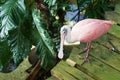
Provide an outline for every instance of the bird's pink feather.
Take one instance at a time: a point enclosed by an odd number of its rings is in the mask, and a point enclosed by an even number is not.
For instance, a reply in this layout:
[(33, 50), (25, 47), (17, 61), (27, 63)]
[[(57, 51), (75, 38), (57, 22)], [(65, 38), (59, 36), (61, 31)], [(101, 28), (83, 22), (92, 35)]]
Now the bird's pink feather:
[(71, 36), (72, 40), (77, 41), (86, 42), (90, 42), (95, 39), (101, 36), (109, 30), (112, 23), (111, 21), (102, 20), (94, 19), (84, 19), (86, 20), (79, 21), (73, 28), (71, 32)]

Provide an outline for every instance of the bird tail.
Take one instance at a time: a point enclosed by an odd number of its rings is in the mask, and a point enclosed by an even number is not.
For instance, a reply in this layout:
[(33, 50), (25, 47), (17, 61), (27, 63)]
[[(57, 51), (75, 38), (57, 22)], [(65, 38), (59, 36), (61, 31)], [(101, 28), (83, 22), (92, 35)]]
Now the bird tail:
[(105, 23), (104, 21), (106, 30), (107, 32), (110, 28), (113, 23), (114, 25), (114, 21), (105, 21)]
[(112, 25), (112, 24), (120, 26), (120, 23), (118, 23), (114, 21), (104, 21), (107, 23)]
[(116, 22), (114, 21), (105, 21), (105, 23), (112, 25), (112, 24), (116, 24)]

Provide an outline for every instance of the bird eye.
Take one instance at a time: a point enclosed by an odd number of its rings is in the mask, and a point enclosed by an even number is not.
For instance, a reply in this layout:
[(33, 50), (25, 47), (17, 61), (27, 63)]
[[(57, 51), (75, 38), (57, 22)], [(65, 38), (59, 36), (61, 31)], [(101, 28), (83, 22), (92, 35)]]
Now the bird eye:
[(64, 27), (63, 32), (66, 33), (67, 31), (66, 27), (65, 29)]

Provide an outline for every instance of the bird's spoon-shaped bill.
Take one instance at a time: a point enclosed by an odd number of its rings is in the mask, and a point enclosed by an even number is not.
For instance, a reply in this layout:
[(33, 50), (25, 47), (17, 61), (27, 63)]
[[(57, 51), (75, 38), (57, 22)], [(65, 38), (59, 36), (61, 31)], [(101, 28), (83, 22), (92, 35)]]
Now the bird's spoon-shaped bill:
[(59, 59), (62, 59), (64, 54), (63, 55), (63, 51), (59, 51), (58, 56)]
[(62, 59), (64, 54), (63, 53), (63, 48), (65, 36), (65, 34), (61, 34), (61, 38), (60, 45), (60, 49), (58, 54), (58, 58), (61, 59)]
[(72, 43), (68, 43), (65, 39), (65, 34), (61, 34), (61, 37), (60, 48), (58, 55), (58, 58), (61, 59), (62, 59), (64, 55), (63, 50), (63, 45), (68, 45), (66, 46), (75, 45), (80, 45), (80, 41)]

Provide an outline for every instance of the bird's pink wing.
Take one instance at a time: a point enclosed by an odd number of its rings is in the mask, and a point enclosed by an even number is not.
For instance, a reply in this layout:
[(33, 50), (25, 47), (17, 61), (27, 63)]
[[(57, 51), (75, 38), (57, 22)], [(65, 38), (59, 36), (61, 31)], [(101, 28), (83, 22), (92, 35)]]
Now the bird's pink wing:
[[(102, 23), (96, 22), (92, 22), (83, 26), (74, 28), (71, 33), (71, 35), (74, 36), (74, 41), (75, 40), (80, 40), (82, 42), (89, 42), (99, 37), (103, 34), (105, 33), (105, 25)], [(72, 37), (72, 38), (73, 38), (73, 37)]]
[(89, 19), (85, 19), (78, 22), (74, 27), (81, 27), (87, 25), (92, 22), (100, 22), (100, 23), (104, 21), (105, 20), (93, 19), (87, 18)]

